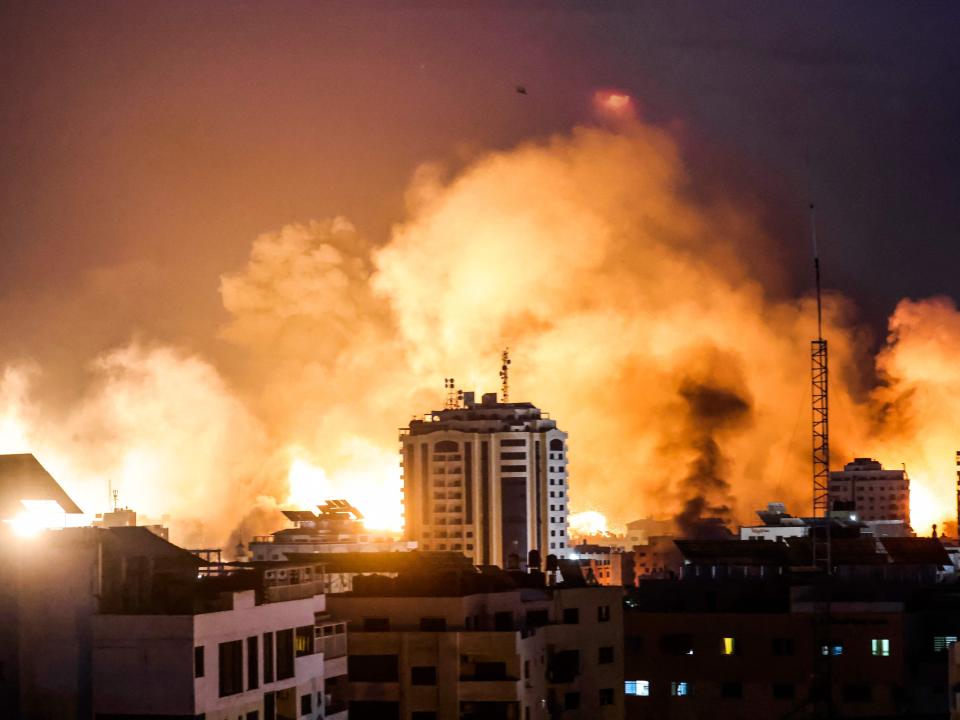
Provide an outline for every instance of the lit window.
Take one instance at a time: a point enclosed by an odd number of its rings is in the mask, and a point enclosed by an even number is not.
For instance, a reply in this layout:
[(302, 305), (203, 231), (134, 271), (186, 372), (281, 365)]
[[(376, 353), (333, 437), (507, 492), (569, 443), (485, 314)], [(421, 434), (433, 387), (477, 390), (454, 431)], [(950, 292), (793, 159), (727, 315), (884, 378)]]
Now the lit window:
[(940, 652), (944, 651), (958, 640), (956, 636), (934, 636), (934, 652)]
[(871, 639), (871, 650), (873, 656), (888, 657), (890, 656), (890, 642), (888, 638)]
[(685, 681), (676, 681), (671, 683), (671, 695), (679, 697), (689, 695), (690, 688), (689, 687), (689, 683)]
[(831, 655), (834, 656), (839, 656), (843, 654), (844, 647), (842, 643), (833, 643), (829, 645), (821, 645), (821, 654), (825, 656)]
[(735, 638), (731, 637), (723, 637), (723, 644), (722, 655), (736, 655), (736, 643)]
[(643, 680), (635, 680), (631, 681), (625, 681), (625, 695), (648, 697), (650, 692), (650, 685), (649, 681)]

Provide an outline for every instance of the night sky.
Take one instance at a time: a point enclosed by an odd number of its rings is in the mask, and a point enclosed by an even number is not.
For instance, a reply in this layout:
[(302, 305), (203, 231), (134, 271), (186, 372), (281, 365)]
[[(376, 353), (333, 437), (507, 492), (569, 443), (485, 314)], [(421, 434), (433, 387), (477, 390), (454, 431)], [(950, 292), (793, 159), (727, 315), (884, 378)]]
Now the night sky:
[[(797, 268), (784, 290), (794, 293), (809, 284), (804, 208), (811, 194), (818, 204), (827, 285), (855, 298), (864, 319), (882, 333), (884, 319), (900, 297), (956, 293), (960, 219), (960, 7), (955, 3), (602, 3), (486, 3), (452, 11), (446, 3), (256, 3), (214, 2), (5, 3), (0, 18), (0, 226), (4, 260), (0, 268), (0, 324), (6, 355), (58, 355), (65, 329), (85, 328), (66, 351), (91, 353), (138, 330), (176, 342), (199, 342), (221, 318), (216, 278), (243, 261), (252, 236), (288, 222), (343, 213), (377, 239), (401, 216), (403, 191), (418, 162), (454, 159), (558, 131), (589, 119), (589, 99), (597, 88), (621, 88), (637, 98), (643, 118), (673, 128), (685, 149), (695, 185), (720, 186), (752, 203), (781, 245), (785, 266)], [(169, 314), (170, 304), (190, 312)]]

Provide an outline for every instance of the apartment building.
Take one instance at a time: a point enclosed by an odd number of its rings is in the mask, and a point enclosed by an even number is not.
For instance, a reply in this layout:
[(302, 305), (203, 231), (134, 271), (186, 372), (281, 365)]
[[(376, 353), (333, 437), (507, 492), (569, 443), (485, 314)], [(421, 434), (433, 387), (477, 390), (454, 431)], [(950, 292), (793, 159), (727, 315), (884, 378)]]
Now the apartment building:
[(36, 537), (5, 543), (4, 582), (15, 590), (8, 596), (0, 642), (6, 657), (0, 679), (3, 717), (43, 720), (62, 717), (111, 719), (145, 717), (263, 720), (346, 717), (346, 626), (326, 615), (322, 570), (315, 565), (267, 569), (205, 566), (199, 558), (141, 527), (85, 528), (48, 531)]
[(623, 719), (622, 613), (620, 588), (585, 587), (573, 562), (563, 575), (579, 581), (550, 587), (541, 573), (505, 572), (496, 568), (430, 576), (415, 573), (394, 578), (357, 578), (353, 593), (329, 597), (331, 612), (349, 622), (350, 720), (544, 720), (548, 718)]
[(413, 419), (401, 432), (406, 537), (424, 550), (461, 551), (476, 564), (507, 566), (524, 564), (530, 550), (562, 557), (569, 553), (568, 519), (567, 434), (558, 429), (556, 422), (531, 403), (498, 403), (496, 393), (484, 394), (478, 404), (471, 392), (464, 393), (462, 406), (432, 412), (421, 419)]
[(852, 462), (845, 464), (843, 471), (830, 472), (829, 494), (832, 507), (853, 510), (860, 521), (899, 521), (910, 523), (910, 484), (905, 469), (893, 470), (883, 468), (880, 462), (870, 458), (855, 458)]
[(283, 562), (296, 554), (315, 553), (396, 552), (416, 549), (416, 542), (396, 539), (387, 533), (370, 530), (363, 525), (361, 512), (344, 499), (328, 501), (318, 507), (319, 513), (308, 510), (283, 510), (283, 514), (293, 526), (279, 530), (269, 535), (254, 536), (248, 545), (249, 559), (255, 561)]

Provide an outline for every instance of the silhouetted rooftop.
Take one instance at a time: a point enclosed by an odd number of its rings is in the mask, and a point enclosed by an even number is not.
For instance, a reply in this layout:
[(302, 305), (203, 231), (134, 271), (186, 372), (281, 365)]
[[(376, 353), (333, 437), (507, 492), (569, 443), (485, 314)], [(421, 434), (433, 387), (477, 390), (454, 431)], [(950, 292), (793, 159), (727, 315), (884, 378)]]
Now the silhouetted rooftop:
[(0, 455), (0, 517), (7, 518), (16, 515), (23, 510), (22, 500), (55, 500), (66, 513), (79, 514), (83, 512), (32, 454), (16, 454)]

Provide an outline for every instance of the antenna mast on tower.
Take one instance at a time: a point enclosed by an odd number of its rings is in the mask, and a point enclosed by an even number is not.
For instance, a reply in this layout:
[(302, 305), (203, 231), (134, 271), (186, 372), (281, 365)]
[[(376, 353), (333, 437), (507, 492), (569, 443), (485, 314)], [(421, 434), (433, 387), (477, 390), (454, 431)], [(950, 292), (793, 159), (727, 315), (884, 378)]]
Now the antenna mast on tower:
[[(813, 517), (828, 518), (830, 509), (829, 496), (829, 476), (830, 472), (828, 378), (828, 342), (823, 338), (820, 265), (816, 230), (815, 209), (811, 203), (810, 211), (812, 242), (816, 288), (817, 314), (817, 339), (811, 341), (812, 432), (813, 510)], [(829, 573), (830, 561), (829, 523), (826, 525), (826, 547), (818, 547), (819, 544), (814, 537), (814, 565), (825, 564)]]
[(502, 382), (501, 387), (501, 392), (502, 402), (506, 403), (509, 402), (509, 366), (511, 362), (509, 354), (509, 348), (505, 348), (502, 353), (501, 358), (502, 365), (500, 371), (500, 378)]

